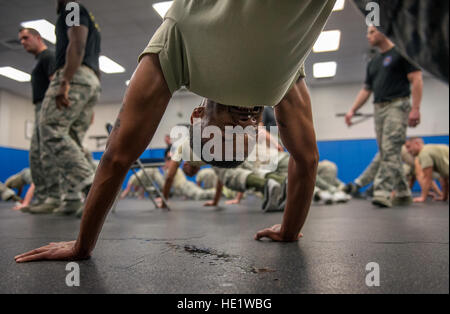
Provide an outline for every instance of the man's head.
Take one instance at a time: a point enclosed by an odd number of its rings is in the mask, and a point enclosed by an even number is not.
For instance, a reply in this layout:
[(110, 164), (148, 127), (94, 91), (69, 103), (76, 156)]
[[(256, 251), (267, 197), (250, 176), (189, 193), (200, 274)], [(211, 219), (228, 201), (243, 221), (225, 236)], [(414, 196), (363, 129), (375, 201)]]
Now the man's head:
[[(205, 99), (200, 106), (194, 109), (191, 116), (190, 141), (191, 147), (196, 153), (196, 147), (194, 147), (194, 137), (198, 138), (200, 133), (201, 159), (211, 165), (223, 168), (235, 168), (244, 161), (239, 156), (244, 155), (245, 159), (253, 148), (248, 145), (252, 143), (251, 139), (251, 131), (256, 135), (258, 125), (262, 119), (263, 107), (259, 106), (251, 107), (243, 107), (229, 106), (218, 103), (211, 100)], [(222, 155), (220, 160), (207, 161), (203, 149), (205, 145), (209, 146), (218, 142), (222, 148)], [(239, 129), (244, 131), (243, 135), (236, 136), (224, 131), (228, 129), (232, 129), (240, 134)], [(233, 158), (226, 158), (226, 153), (232, 153)], [(205, 151), (214, 154), (214, 147)], [(225, 147), (232, 147), (232, 152), (228, 151)], [(244, 138), (243, 144), (238, 138)], [(206, 133), (215, 131), (208, 136)], [(233, 159), (227, 161), (226, 159)], [(256, 141), (256, 138), (252, 140)]]
[(183, 167), (183, 171), (187, 176), (192, 177), (196, 175), (199, 172), (200, 168), (199, 166), (192, 165), (192, 164), (188, 162), (184, 162)]
[(22, 28), (19, 32), (18, 37), (20, 42), (26, 51), (32, 54), (36, 55), (47, 48), (40, 34), (37, 30), (30, 28)]
[(382, 45), (386, 40), (388, 40), (386, 36), (378, 30), (375, 26), (372, 25), (368, 27), (367, 36), (368, 41), (371, 46), (374, 47), (378, 47)]
[(405, 146), (407, 150), (410, 154), (414, 156), (418, 156), (422, 149), (423, 149), (424, 143), (423, 139), (418, 137), (413, 137), (406, 140)]

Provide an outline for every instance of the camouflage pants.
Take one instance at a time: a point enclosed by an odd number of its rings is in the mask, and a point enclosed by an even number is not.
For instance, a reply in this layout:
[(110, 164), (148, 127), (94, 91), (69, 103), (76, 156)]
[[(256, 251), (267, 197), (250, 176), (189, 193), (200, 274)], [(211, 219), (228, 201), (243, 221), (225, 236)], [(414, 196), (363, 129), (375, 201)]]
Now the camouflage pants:
[(196, 177), (196, 182), (202, 184), (203, 188), (206, 189), (215, 188), (216, 186), (217, 180), (217, 176), (213, 169), (209, 168), (207, 168), (199, 171)]
[(215, 171), (219, 179), (223, 184), (226, 187), (234, 191), (241, 192), (245, 192), (247, 188), (246, 182), (249, 175), (253, 173), (253, 170), (245, 169), (241, 166), (237, 168), (226, 169), (220, 168), (214, 168), (214, 172)]
[(31, 172), (30, 168), (26, 168), (14, 175), (9, 177), (6, 181), (5, 183), (6, 187), (10, 188), (11, 189), (22, 189), (24, 186), (29, 185), (32, 183)]
[(208, 189), (204, 189), (200, 187), (191, 181), (186, 181), (185, 183), (178, 187), (174, 187), (174, 194), (179, 196), (183, 196), (189, 199), (194, 200), (209, 200), (214, 198), (216, 190), (215, 188)]
[(320, 162), (318, 166), (318, 170), (316, 180), (316, 187), (322, 190), (327, 191), (334, 192), (344, 186), (344, 183), (340, 181), (337, 177), (337, 167), (335, 163), (325, 160)]
[(355, 181), (355, 183), (362, 187), (366, 186), (374, 182), (377, 173), (379, 168), (380, 162), (380, 155), (381, 154), (377, 153), (369, 165), (364, 171)]
[(378, 170), (374, 180), (374, 196), (390, 197), (392, 191), (396, 188), (397, 194), (396, 195), (400, 197), (411, 195), (405, 175), (403, 171), (401, 155), (401, 149), (406, 140), (406, 134), (408, 122), (408, 118), (411, 106), (408, 98), (402, 98), (389, 103), (375, 104), (375, 124), (377, 139), (380, 155), (380, 161)]
[[(391, 39), (405, 56), (410, 58), (414, 62), (430, 72), (438, 78), (448, 83), (449, 79), (449, 0), (390, 0), (388, 1), (376, 1), (380, 6), (380, 24), (379, 29)], [(366, 14), (366, 4), (375, 0), (353, 0), (365, 16)]]
[[(92, 183), (94, 172), (91, 165), (85, 157), (81, 144), (92, 119), (93, 112), (93, 108), (97, 101), (100, 93), (100, 84), (98, 79), (94, 72), (86, 66), (82, 65), (75, 74), (70, 84), (71, 88), (69, 93), (70, 107), (61, 110), (57, 109), (55, 99), (60, 83), (63, 74), (61, 70), (57, 71), (47, 91), (43, 102), (39, 132), (42, 139), (44, 153), (51, 156), (52, 166), (56, 168), (60, 176), (60, 186), (63, 200), (77, 200), (81, 198), (81, 190), (88, 185)], [(71, 128), (75, 132), (71, 137)]]
[(39, 129), (41, 122), (41, 115), (42, 103), (35, 104), (35, 124), (30, 146), (30, 168), (32, 180), (35, 185), (35, 189), (34, 196), (39, 203), (43, 202), (48, 198), (56, 200), (60, 199), (59, 178), (59, 173), (52, 161), (52, 157), (47, 150), (43, 149), (42, 137)]
[(7, 187), (6, 185), (1, 182), (0, 183), (0, 200), (5, 201), (14, 195), (15, 195), (15, 192)]
[(133, 174), (129, 180), (129, 183), (135, 186), (141, 186), (141, 183), (145, 185), (147, 187), (151, 187), (152, 185), (150, 181), (147, 177), (148, 177), (156, 183), (160, 189), (162, 189), (164, 185), (164, 179), (162, 175), (157, 168), (148, 168), (146, 169), (145, 170), (145, 175), (143, 171), (144, 170), (140, 170), (135, 174)]

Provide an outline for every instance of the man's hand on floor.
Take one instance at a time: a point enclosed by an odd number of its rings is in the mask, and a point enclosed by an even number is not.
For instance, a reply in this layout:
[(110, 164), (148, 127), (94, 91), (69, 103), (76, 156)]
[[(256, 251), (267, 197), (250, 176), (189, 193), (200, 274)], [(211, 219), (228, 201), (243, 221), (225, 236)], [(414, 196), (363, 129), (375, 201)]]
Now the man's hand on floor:
[(68, 242), (59, 242), (57, 243), (53, 242), (45, 246), (39, 248), (17, 256), (15, 258), (15, 262), (19, 263), (42, 260), (77, 260), (88, 259), (90, 256), (84, 256), (76, 252), (75, 247), (75, 241)]
[(271, 227), (272, 228), (267, 228), (260, 231), (255, 235), (255, 240), (259, 240), (266, 237), (274, 241), (281, 242), (291, 242), (299, 240), (303, 235), (301, 232), (296, 239), (285, 239), (281, 233), (281, 226), (282, 225), (278, 224)]

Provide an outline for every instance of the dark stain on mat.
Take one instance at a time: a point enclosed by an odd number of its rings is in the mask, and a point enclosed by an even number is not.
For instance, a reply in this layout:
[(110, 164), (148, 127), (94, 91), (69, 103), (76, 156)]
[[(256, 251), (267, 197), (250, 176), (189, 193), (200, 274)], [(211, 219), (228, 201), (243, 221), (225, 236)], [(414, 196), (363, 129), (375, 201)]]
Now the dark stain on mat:
[[(251, 265), (247, 262), (241, 256), (232, 255), (209, 248), (204, 248), (186, 244), (184, 245), (179, 245), (168, 242), (166, 244), (173, 249), (180, 251), (186, 252), (192, 255), (197, 258), (210, 258), (216, 261), (230, 262), (237, 268), (246, 273), (253, 274), (259, 274), (276, 272), (276, 270), (266, 267), (256, 267)], [(216, 266), (218, 263), (210, 261), (209, 264)]]
[(217, 260), (222, 259), (228, 262), (229, 261), (234, 258), (238, 258), (235, 256), (228, 254), (224, 252), (220, 252), (210, 248), (203, 248), (192, 245), (178, 245), (168, 242), (166, 244), (173, 248), (179, 250), (183, 250), (197, 257), (207, 256)]

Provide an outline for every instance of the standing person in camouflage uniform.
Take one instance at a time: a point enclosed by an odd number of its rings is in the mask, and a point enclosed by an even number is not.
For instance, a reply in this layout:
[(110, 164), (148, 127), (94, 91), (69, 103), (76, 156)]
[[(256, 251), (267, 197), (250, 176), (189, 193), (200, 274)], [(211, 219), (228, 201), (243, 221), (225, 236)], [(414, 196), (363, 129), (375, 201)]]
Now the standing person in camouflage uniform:
[[(19, 32), (18, 36), (22, 45), (27, 52), (35, 56), (36, 62), (31, 74), (32, 94), (32, 99), (35, 106), (35, 120), (33, 132), (30, 145), (30, 163), (31, 175), (35, 184), (35, 194), (36, 202), (33, 207), (44, 203), (47, 198), (58, 199), (60, 193), (59, 188), (58, 171), (49, 161), (51, 157), (43, 151), (43, 146), (42, 137), (39, 131), (39, 127), (41, 119), (41, 110), (44, 97), (55, 69), (55, 57), (54, 52), (48, 49), (40, 35), (36, 30), (29, 28), (22, 28)], [(25, 211), (31, 210), (29, 206), (22, 209)]]
[[(52, 158), (52, 164), (57, 167), (61, 177), (61, 198), (56, 201), (48, 200), (39, 210), (43, 212), (53, 212), (57, 214), (69, 214), (82, 211), (81, 191), (92, 184), (94, 172), (92, 167), (85, 157), (83, 150), (80, 145), (91, 121), (93, 108), (97, 101), (100, 93), (99, 70), (100, 36), (99, 27), (95, 22), (92, 14), (83, 6), (77, 3), (79, 10), (79, 25), (71, 23), (69, 15), (72, 11), (66, 9), (67, 0), (57, 0), (57, 11), (59, 15), (56, 25), (56, 66), (57, 70), (44, 99), (42, 110), (42, 120), (40, 126), (40, 131), (44, 144), (44, 149)], [(77, 141), (70, 136), (70, 130), (76, 125)]]
[[(411, 192), (402, 169), (401, 158), (401, 147), (405, 143), (407, 126), (416, 127), (420, 122), (420, 106), (422, 95), (423, 84), (421, 71), (401, 56), (391, 41), (374, 27), (369, 26), (367, 37), (371, 46), (379, 48), (379, 53), (368, 63), (365, 85), (358, 95), (354, 105), (346, 116), (346, 123), (351, 126), (352, 116), (367, 102), (373, 91), (375, 107), (375, 126), (380, 155), (380, 165), (374, 181), (374, 195), (372, 203), (380, 207), (392, 207), (391, 193), (396, 187), (396, 204), (410, 204), (412, 200)], [(412, 93), (412, 108), (409, 100)]]

